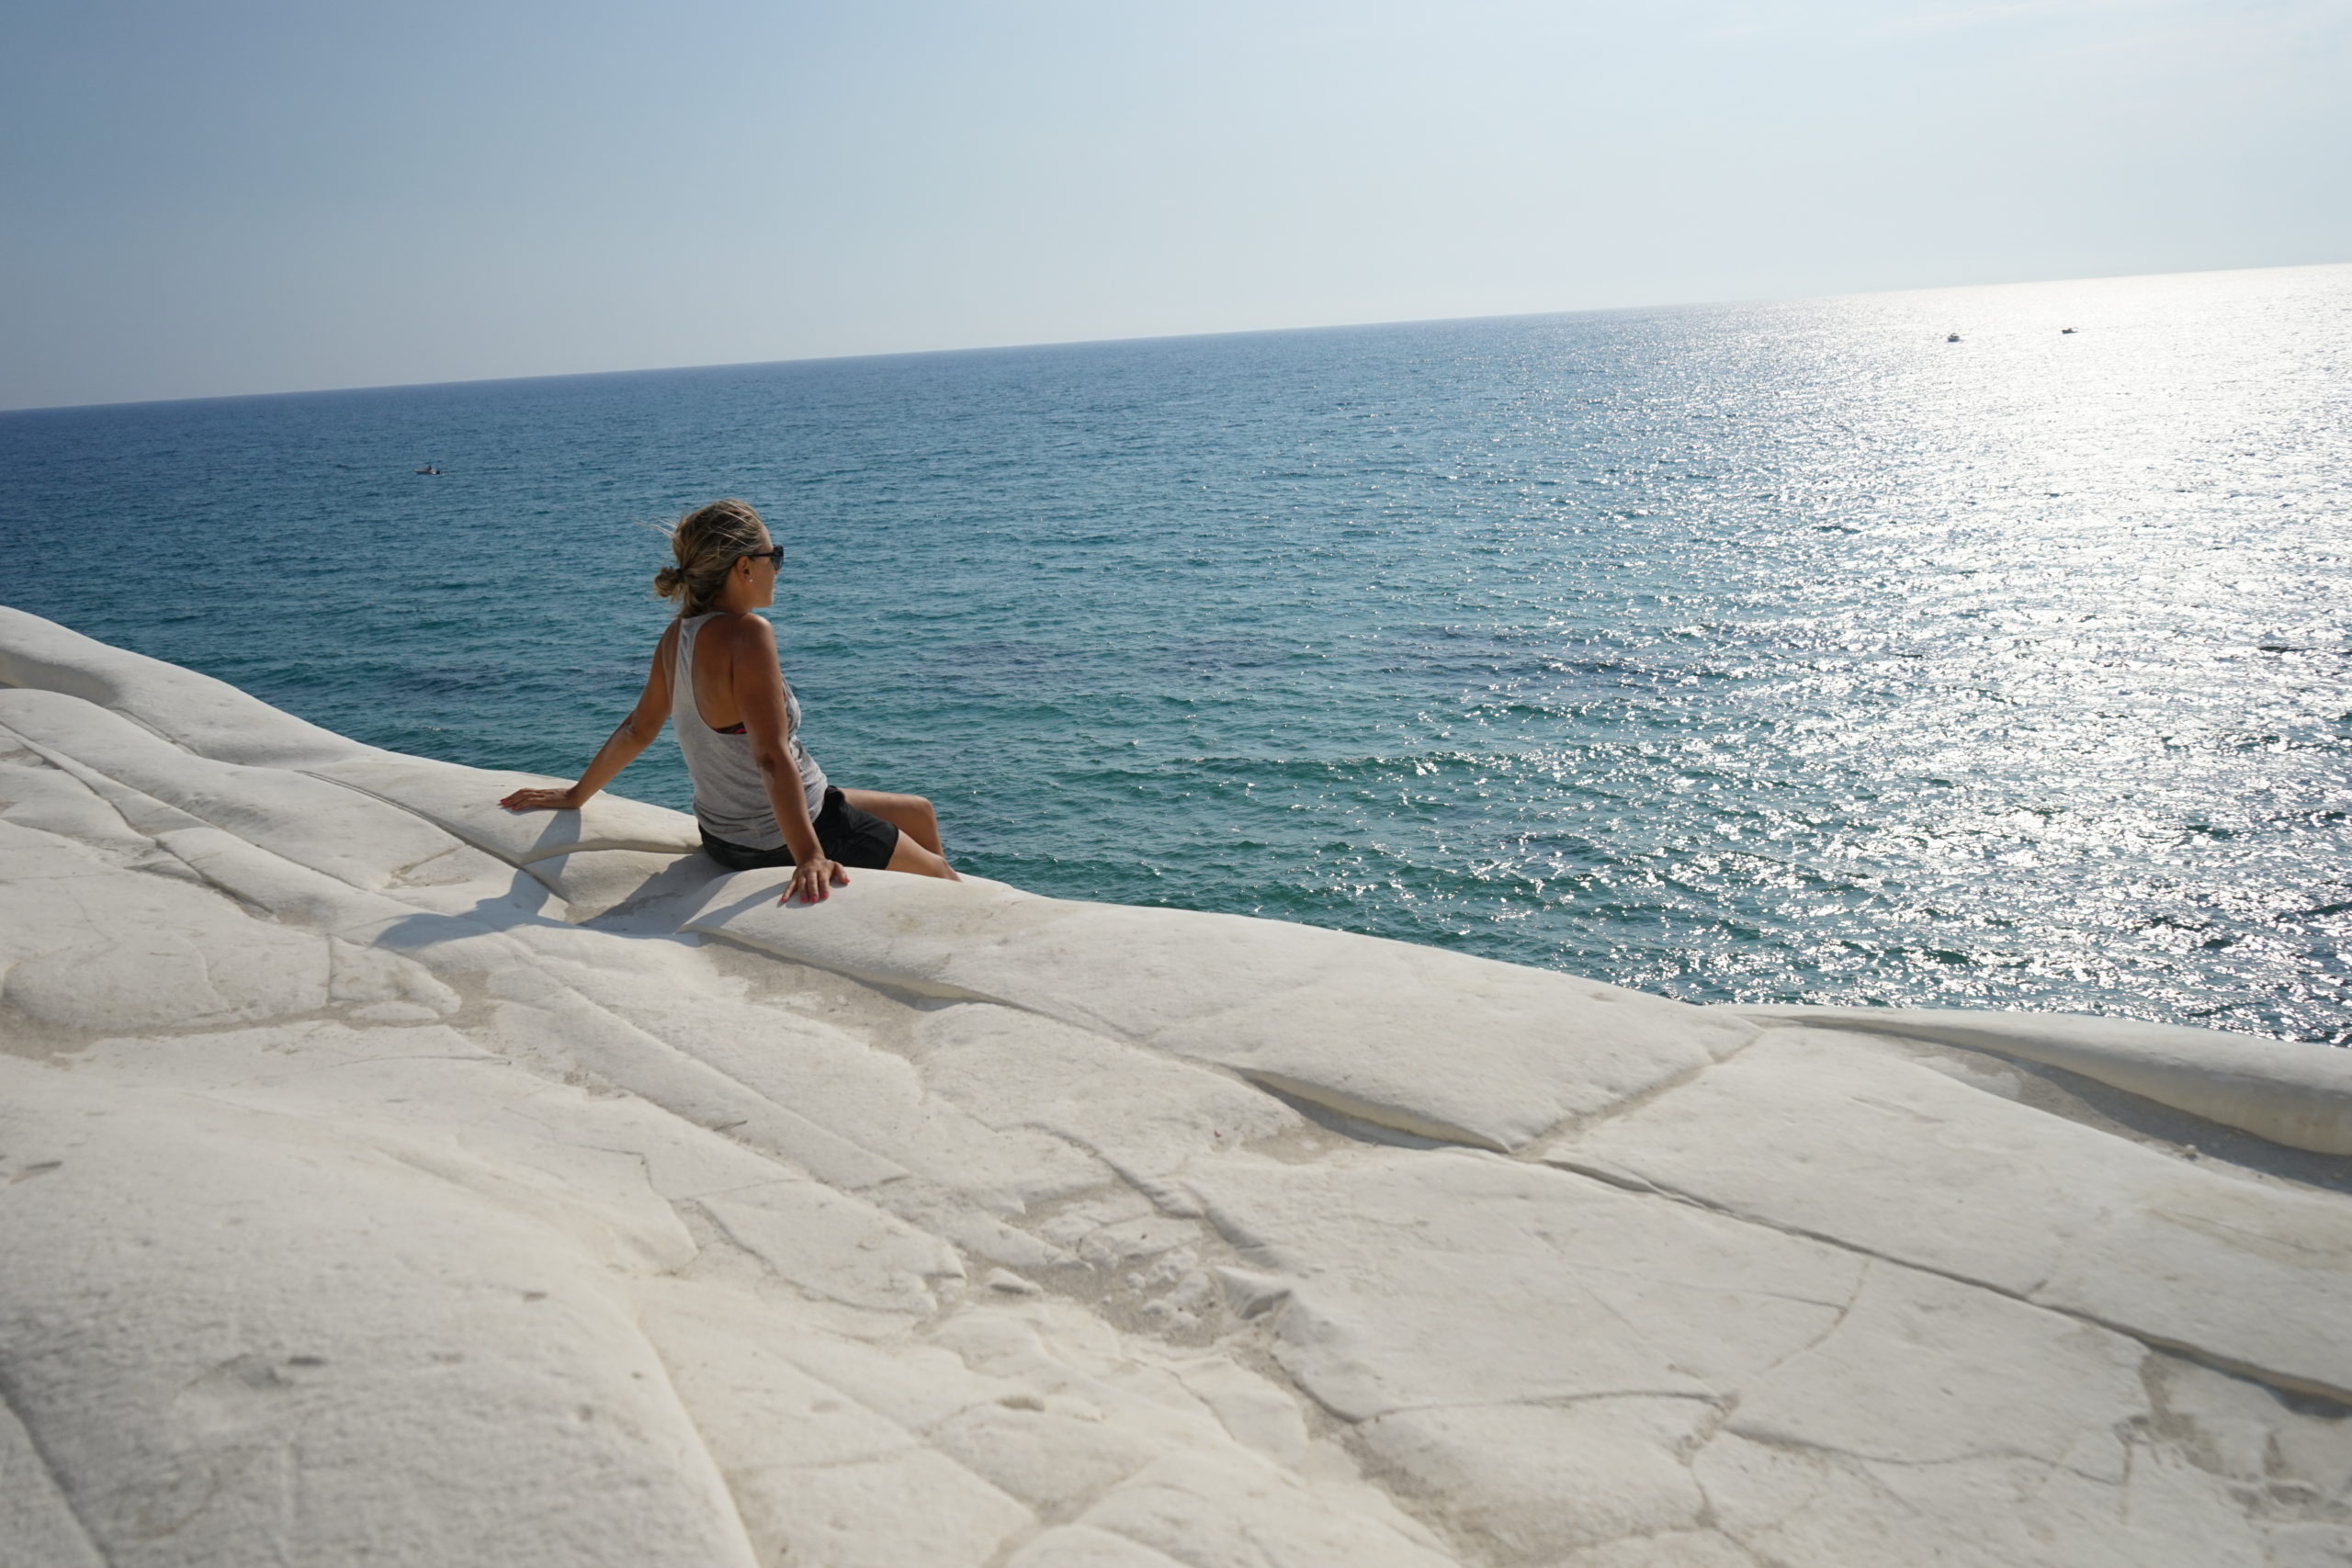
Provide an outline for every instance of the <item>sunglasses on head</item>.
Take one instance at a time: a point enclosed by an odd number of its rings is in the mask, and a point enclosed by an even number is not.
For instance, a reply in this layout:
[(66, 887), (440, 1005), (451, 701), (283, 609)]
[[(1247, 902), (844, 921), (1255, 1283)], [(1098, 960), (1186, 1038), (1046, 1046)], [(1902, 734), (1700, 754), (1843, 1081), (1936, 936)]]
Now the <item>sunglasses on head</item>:
[(784, 547), (775, 546), (767, 549), (747, 552), (738, 558), (748, 560), (755, 560), (767, 559), (779, 570), (784, 554)]

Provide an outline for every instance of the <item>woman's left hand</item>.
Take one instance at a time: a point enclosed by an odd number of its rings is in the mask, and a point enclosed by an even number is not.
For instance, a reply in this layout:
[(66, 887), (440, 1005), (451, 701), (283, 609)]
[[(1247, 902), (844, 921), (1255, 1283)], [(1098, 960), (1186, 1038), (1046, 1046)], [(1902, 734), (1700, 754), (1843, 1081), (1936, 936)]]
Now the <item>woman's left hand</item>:
[(518, 790), (503, 798), (499, 804), (510, 811), (518, 812), (550, 809), (566, 810), (578, 808), (579, 803), (573, 799), (571, 788), (560, 789), (535, 787)]
[(847, 869), (820, 853), (808, 861), (796, 863), (778, 904), (791, 904), (797, 898), (802, 906), (827, 900), (831, 887), (846, 886), (850, 881)]

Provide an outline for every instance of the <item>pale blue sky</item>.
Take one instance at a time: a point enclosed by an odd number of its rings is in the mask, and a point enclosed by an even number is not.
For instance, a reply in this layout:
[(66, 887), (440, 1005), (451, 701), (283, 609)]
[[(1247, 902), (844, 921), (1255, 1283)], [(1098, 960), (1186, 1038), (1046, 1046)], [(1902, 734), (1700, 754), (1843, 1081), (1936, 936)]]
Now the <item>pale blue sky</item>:
[(2343, 1), (2025, 0), (2016, 3), (1379, 4), (1317, 0), (842, 5), (414, 0), (367, 7), (319, 0), (0, 0), (0, 408), (2352, 259), (2352, 7)]

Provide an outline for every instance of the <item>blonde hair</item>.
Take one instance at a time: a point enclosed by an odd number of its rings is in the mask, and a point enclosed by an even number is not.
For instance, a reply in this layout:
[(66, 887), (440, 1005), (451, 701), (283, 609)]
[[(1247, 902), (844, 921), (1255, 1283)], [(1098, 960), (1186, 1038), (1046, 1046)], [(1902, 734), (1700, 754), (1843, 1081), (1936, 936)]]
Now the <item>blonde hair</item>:
[(681, 615), (701, 615), (713, 607), (736, 560), (762, 547), (763, 522), (754, 509), (741, 500), (727, 499), (712, 502), (683, 515), (668, 533), (676, 565), (662, 567), (652, 578), (652, 590), (659, 597), (682, 599)]

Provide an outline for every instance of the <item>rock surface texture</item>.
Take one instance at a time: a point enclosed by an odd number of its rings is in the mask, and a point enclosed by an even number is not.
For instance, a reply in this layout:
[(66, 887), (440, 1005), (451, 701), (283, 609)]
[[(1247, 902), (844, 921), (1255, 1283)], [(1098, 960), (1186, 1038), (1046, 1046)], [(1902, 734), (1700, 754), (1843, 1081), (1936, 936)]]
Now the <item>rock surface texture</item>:
[(1918, 1565), (2313, 1568), (2352, 1560), (2352, 1081), (2339, 1055), (2188, 1030), (1995, 1014), (1710, 1010), (1440, 952), (1236, 917), (1089, 906), (870, 873), (818, 908), (778, 908), (778, 874), (718, 874), (678, 815), (608, 796), (582, 815), (508, 817), (493, 802), (520, 780), (366, 749), (196, 676), (0, 609), (0, 1562), (10, 1568), (241, 1568), (258, 1563), (1091, 1568), (1728, 1568)]

